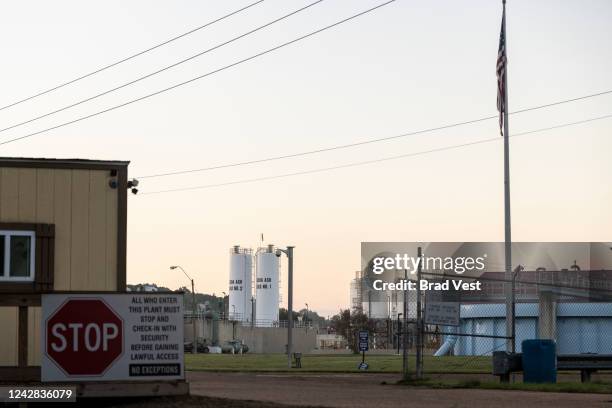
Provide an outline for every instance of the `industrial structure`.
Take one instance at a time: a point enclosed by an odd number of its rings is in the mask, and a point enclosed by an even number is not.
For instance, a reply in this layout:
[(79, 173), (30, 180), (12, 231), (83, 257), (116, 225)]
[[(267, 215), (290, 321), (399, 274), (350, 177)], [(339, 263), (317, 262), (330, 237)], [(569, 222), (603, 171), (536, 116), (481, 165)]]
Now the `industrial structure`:
[[(517, 273), (516, 296), (516, 337), (517, 351), (522, 351), (521, 344), (523, 340), (536, 338), (555, 340), (559, 354), (572, 354), (593, 353), (608, 354), (612, 353), (612, 344), (609, 339), (612, 328), (612, 270), (582, 270), (578, 267), (559, 271), (548, 271), (543, 268), (537, 271), (524, 271)], [(490, 355), (492, 351), (502, 348), (505, 340), (500, 338), (476, 338), (480, 335), (499, 336), (505, 335), (505, 324), (506, 318), (503, 302), (503, 288), (502, 273), (486, 273), (479, 277), (483, 281), (482, 290), (477, 293), (460, 293), (460, 324), (457, 328), (451, 327), (444, 328), (444, 332), (458, 332), (463, 336), (445, 335), (436, 355), (452, 354), (457, 355)]]
[(229, 299), (228, 310), (229, 320), (250, 323), (259, 327), (279, 327), (280, 280), (280, 260), (273, 245), (269, 245), (258, 248), (255, 253), (249, 248), (243, 248), (237, 245), (230, 249)]
[(272, 244), (265, 247), (259, 248), (256, 254), (256, 299), (257, 303), (256, 312), (256, 321), (259, 326), (266, 327), (271, 327), (278, 323), (279, 319), (280, 285), (280, 259), (275, 253), (275, 249)]
[[(372, 319), (397, 319), (399, 315), (403, 314), (403, 305), (404, 301), (403, 296), (403, 292), (386, 290), (384, 291), (376, 290), (372, 287), (372, 283), (367, 274), (361, 271), (356, 271), (355, 278), (350, 281), (350, 304), (351, 310), (361, 311), (367, 315)], [(408, 297), (409, 308), (408, 312), (414, 314), (416, 302), (413, 295), (411, 293)], [(403, 271), (396, 271), (391, 281), (399, 282), (403, 276)], [(407, 277), (410, 280), (416, 279), (412, 275)], [(412, 307), (409, 306), (412, 302)]]
[(229, 289), (229, 307), (228, 312), (230, 320), (249, 322), (253, 320), (253, 306), (254, 301), (252, 287), (253, 261), (252, 250), (235, 245), (230, 251), (230, 266)]

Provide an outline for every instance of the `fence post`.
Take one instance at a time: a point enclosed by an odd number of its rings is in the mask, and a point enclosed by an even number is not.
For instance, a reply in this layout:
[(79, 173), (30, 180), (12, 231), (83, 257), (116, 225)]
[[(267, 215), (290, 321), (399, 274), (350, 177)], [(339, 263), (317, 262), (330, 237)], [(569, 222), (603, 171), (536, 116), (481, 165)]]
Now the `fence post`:
[(423, 336), (424, 326), (422, 321), (421, 296), (420, 284), (422, 267), (422, 248), (418, 246), (418, 256), (417, 279), (417, 283), (416, 294), (417, 292), (416, 309), (417, 335), (416, 343), (416, 379), (423, 379)]
[[(401, 325), (401, 331), (399, 326), (398, 329), (398, 334), (399, 332), (402, 338), (398, 337), (398, 350), (399, 348), (399, 342), (401, 339), (403, 352), (402, 363), (402, 369), (403, 379), (408, 380), (407, 348), (407, 328), (408, 306), (408, 291), (404, 289), (403, 298), (403, 321)], [(404, 274), (405, 282), (408, 283), (408, 276), (407, 269), (404, 269)], [(398, 325), (399, 323), (399, 315), (398, 317)]]

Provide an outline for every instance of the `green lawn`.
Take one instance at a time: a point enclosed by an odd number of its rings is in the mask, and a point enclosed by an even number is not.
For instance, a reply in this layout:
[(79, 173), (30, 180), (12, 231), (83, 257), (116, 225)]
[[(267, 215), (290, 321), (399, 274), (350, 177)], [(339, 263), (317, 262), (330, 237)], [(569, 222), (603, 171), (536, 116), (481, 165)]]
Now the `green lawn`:
[[(426, 380), (399, 382), (404, 386), (435, 388), (471, 388), (561, 392), (598, 393), (612, 393), (612, 383), (596, 382), (583, 384), (578, 382), (560, 382), (556, 384), (501, 384), (496, 380), (491, 381), (469, 380), (458, 380), (434, 374), (491, 374), (491, 357), (455, 356), (435, 357), (428, 355), (424, 357), (424, 373), (432, 377)], [(246, 354), (242, 355), (220, 354), (202, 354), (194, 355), (185, 353), (186, 370), (199, 371), (271, 372), (316, 373), (339, 373), (358, 372), (357, 366), (361, 359), (361, 355), (337, 354), (316, 354), (304, 355), (302, 359), (302, 370), (288, 369), (286, 356), (281, 354)], [(402, 357), (397, 355), (366, 355), (366, 361), (369, 365), (368, 373), (400, 373), (402, 365)], [(415, 364), (414, 355), (410, 355), (408, 364), (411, 373), (413, 373)]]
[[(281, 354), (246, 354), (242, 355), (220, 354), (202, 354), (194, 355), (185, 353), (186, 370), (205, 371), (242, 371), (246, 372), (265, 371), (288, 371), (286, 356)], [(424, 368), (426, 373), (491, 373), (491, 357), (474, 357), (468, 356), (442, 357), (424, 356)], [(361, 360), (361, 355), (315, 354), (302, 356), (302, 368), (299, 372), (357, 372), (357, 366)], [(366, 361), (369, 365), (368, 372), (383, 373), (400, 373), (402, 365), (402, 357), (397, 355), (376, 355), (366, 355)], [(415, 363), (412, 354), (409, 358), (409, 367), (413, 372)]]

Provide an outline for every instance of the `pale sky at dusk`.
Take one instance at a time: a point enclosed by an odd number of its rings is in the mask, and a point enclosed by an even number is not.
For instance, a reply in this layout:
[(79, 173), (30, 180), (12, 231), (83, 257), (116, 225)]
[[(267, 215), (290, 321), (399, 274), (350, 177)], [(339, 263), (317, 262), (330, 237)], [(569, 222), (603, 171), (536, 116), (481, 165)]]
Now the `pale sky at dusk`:
[[(244, 161), (317, 149), (420, 130), (496, 114), (496, 61), (502, 1), (397, 1), (372, 13), (262, 57), (128, 107), (15, 143), (0, 145), (0, 156), (46, 157), (131, 160), (130, 177)], [(349, 282), (360, 265), (361, 241), (503, 241), (502, 137), (496, 142), (364, 166), (223, 187), (164, 194), (129, 196), (128, 229), (128, 283), (153, 282), (173, 288), (188, 284), (180, 272), (167, 270), (169, 265), (180, 264), (195, 278), (197, 291), (219, 294), (227, 289), (230, 246), (256, 247), (262, 232), (268, 244), (295, 245), (295, 308), (305, 304), (327, 316), (348, 305)], [(122, 58), (253, 2), (248, 1), (63, 1), (5, 2), (2, 6), (0, 33), (3, 55), (0, 70), (1, 107)], [(612, 241), (612, 118), (511, 139), (512, 228), (514, 241)], [(509, 111), (612, 90), (612, 1), (562, 1), (507, 0)], [(328, 0), (260, 32), (135, 85), (58, 114), (0, 134), (1, 142), (109, 107), (205, 73), (307, 33), (383, 2), (367, 0)], [(258, 6), (136, 59), (38, 99), (0, 112), (0, 129), (37, 116), (118, 85), (189, 56), (306, 5), (307, 1), (266, 0)], [(172, 177), (141, 179), (140, 193), (292, 173), (455, 145), (499, 135), (496, 118), (482, 123), (304, 157)], [(612, 114), (612, 93), (578, 102), (511, 116), (510, 134)], [(287, 266), (283, 258), (283, 286)]]

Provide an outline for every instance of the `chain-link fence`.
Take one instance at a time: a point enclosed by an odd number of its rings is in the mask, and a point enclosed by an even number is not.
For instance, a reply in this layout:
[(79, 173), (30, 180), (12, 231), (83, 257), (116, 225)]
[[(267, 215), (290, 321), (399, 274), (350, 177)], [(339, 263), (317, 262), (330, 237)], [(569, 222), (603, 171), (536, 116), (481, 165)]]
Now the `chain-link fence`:
[(425, 373), (492, 373), (492, 354), (496, 351), (522, 351), (522, 341), (529, 339), (551, 339), (555, 341), (558, 355), (591, 353), (596, 354), (612, 354), (612, 271), (583, 271), (575, 269), (558, 271), (517, 271), (507, 278), (505, 272), (487, 272), (480, 276), (444, 275), (431, 271), (422, 272), (420, 279), (430, 285), (427, 290), (420, 290), (420, 295), (410, 303), (416, 311), (420, 300), (422, 323), (420, 330), (409, 331), (415, 355), (418, 343), (422, 342), (422, 368)]

